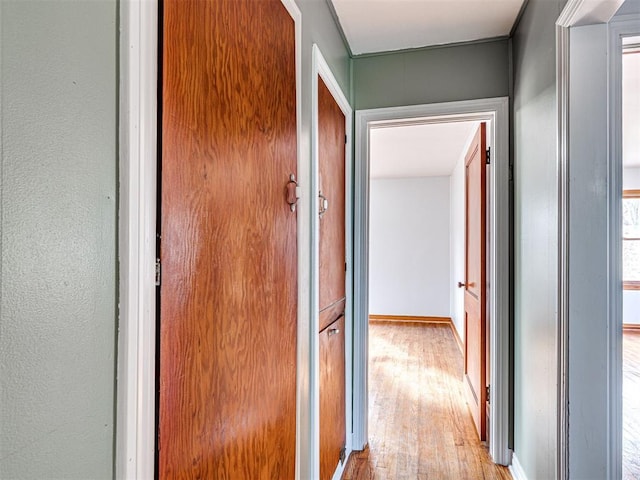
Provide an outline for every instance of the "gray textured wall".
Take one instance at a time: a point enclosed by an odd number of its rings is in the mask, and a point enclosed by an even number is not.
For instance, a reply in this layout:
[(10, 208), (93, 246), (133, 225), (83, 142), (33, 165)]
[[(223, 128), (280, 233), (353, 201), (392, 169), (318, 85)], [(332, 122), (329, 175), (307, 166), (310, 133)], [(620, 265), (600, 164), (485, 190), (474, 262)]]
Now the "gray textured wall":
[(464, 45), (437, 47), (353, 58), (353, 84), (355, 109), (362, 109), (422, 104), (507, 96), (509, 92), (509, 51), (507, 39), (489, 42)]
[(616, 13), (617, 17), (619, 15), (640, 14), (640, 0), (625, 0), (625, 1)]
[(114, 406), (114, 367), (116, 324), (116, 1), (0, 1), (1, 46), (2, 206), (0, 357), (0, 478), (41, 479), (104, 479), (112, 477)]
[(303, 87), (302, 85), (304, 115), (302, 124), (310, 126), (311, 84), (311, 48), (313, 43), (317, 44), (341, 87), (347, 99), (350, 100), (350, 57), (339, 31), (336, 25), (326, 0), (295, 0), (302, 13), (303, 59)]
[(515, 221), (515, 393), (514, 451), (529, 479), (555, 478), (557, 395), (557, 322), (558, 198), (557, 194), (555, 24), (565, 2), (561, 0), (530, 0), (514, 35), (513, 44), (514, 131)]

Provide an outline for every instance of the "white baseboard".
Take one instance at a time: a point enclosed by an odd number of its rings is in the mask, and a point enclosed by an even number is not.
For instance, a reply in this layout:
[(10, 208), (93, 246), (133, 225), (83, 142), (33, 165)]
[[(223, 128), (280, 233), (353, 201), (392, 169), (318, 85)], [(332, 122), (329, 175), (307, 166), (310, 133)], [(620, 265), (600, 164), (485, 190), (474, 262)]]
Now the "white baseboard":
[(513, 452), (511, 465), (509, 466), (509, 470), (514, 480), (527, 480), (526, 475), (515, 453)]

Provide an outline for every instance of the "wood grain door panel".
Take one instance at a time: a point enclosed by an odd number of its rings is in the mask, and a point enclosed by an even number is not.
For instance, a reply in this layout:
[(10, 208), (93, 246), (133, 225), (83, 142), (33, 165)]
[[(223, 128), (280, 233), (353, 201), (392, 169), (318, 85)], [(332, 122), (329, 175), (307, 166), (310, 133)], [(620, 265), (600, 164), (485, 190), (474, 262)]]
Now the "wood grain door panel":
[(239, 478), (295, 478), (297, 260), (296, 217), (286, 202), (286, 185), (297, 164), (296, 122), (295, 23), (280, 0), (164, 0), (163, 5), (162, 93), (161, 242), (162, 279), (160, 308), (158, 464), (160, 478), (234, 479)]
[(327, 209), (321, 216), (319, 222), (319, 341), (320, 369), (319, 387), (320, 403), (320, 480), (330, 480), (340, 460), (340, 454), (346, 440), (345, 407), (345, 240), (345, 116), (321, 77), (318, 77), (318, 148), (319, 190), (327, 202)]
[(465, 211), (466, 221), (465, 264), (466, 275), (464, 300), (465, 310), (465, 376), (468, 394), (468, 400), (476, 428), (481, 440), (486, 439), (486, 277), (486, 130), (486, 126), (483, 122), (479, 127), (465, 157), (466, 179)]
[(331, 480), (340, 460), (340, 453), (346, 442), (345, 397), (345, 317), (342, 315), (319, 334), (320, 380), (320, 480)]
[(345, 134), (345, 116), (321, 77), (318, 77), (318, 109), (319, 189), (328, 202), (327, 210), (320, 218), (319, 248), (320, 280), (319, 304), (321, 311), (339, 300), (345, 298)]
[(342, 299), (330, 306), (322, 310), (319, 315), (319, 330), (321, 331), (325, 329), (332, 323), (341, 315), (344, 315), (346, 306), (346, 299)]

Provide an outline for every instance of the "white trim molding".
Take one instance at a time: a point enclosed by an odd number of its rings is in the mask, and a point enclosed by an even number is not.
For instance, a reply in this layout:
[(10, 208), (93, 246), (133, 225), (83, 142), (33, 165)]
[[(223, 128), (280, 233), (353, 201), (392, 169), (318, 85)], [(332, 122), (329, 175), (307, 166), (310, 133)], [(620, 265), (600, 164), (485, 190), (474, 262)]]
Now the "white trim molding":
[(512, 459), (512, 464), (509, 466), (509, 470), (514, 480), (528, 480), (526, 475), (515, 453), (514, 452)]
[(609, 344), (608, 369), (609, 373), (608, 398), (609, 405), (608, 420), (608, 461), (610, 465), (611, 478), (621, 478), (623, 457), (622, 437), (623, 433), (622, 379), (623, 353), (622, 343), (623, 321), (622, 308), (623, 304), (622, 277), (622, 247), (620, 239), (622, 235), (622, 195), (623, 187), (622, 102), (623, 88), (622, 61), (623, 38), (640, 35), (640, 15), (624, 15), (611, 20), (609, 27), (608, 55), (609, 59), (609, 174), (610, 178), (608, 196), (609, 238), (609, 321), (608, 338)]
[(354, 280), (353, 365), (353, 449), (358, 450), (364, 450), (368, 442), (368, 350), (369, 340), (368, 335), (369, 299), (369, 204), (370, 170), (368, 148), (369, 141), (367, 112), (356, 111), (355, 118), (354, 229)]
[(511, 328), (509, 314), (509, 174), (509, 108), (508, 97), (487, 99), (423, 105), (362, 110), (356, 112), (356, 127), (355, 242), (354, 263), (355, 267), (354, 358), (354, 449), (362, 449), (367, 443), (368, 384), (367, 380), (368, 333), (369, 158), (369, 129), (374, 126), (440, 123), (464, 121), (485, 121), (489, 123), (489, 133), (492, 137), (493, 152), (490, 173), (490, 266), (490, 343), (490, 376), (492, 380), (492, 418), (489, 435), (489, 451), (494, 462), (507, 466), (512, 459), (508, 443), (510, 421), (509, 414), (509, 394), (511, 386), (509, 380), (509, 333)]
[[(571, 304), (569, 296), (570, 192), (569, 188), (570, 92), (570, 27), (608, 22), (624, 0), (568, 0), (556, 23), (556, 75), (558, 138), (557, 147), (558, 207), (558, 337), (557, 343), (558, 359), (558, 377), (557, 478), (570, 479), (569, 464), (570, 449), (569, 428), (570, 360), (569, 353), (569, 312)], [(615, 59), (615, 34), (611, 33), (609, 41), (609, 151), (610, 159), (607, 185), (609, 202), (609, 239), (608, 266), (609, 287), (608, 291), (607, 386), (608, 406), (607, 419), (607, 478), (619, 478), (621, 463), (621, 359), (621, 330), (616, 327), (621, 321), (621, 297), (616, 280), (620, 275), (619, 249), (615, 235), (619, 226), (619, 205), (618, 192), (621, 196), (621, 158), (618, 144), (620, 108), (615, 85), (616, 80)], [(614, 31), (617, 20), (610, 25)]]
[(558, 324), (557, 339), (558, 365), (558, 395), (557, 446), (557, 476), (558, 480), (568, 478), (568, 407), (568, 385), (567, 381), (568, 363), (568, 213), (568, 99), (569, 83), (568, 79), (569, 49), (569, 30), (565, 25), (577, 7), (574, 5), (570, 8), (570, 0), (556, 23), (556, 91), (558, 136), (557, 141), (557, 165), (558, 211)]
[(156, 247), (157, 121), (157, 41), (158, 7), (156, 0), (126, 0), (120, 3), (121, 30), (120, 43), (120, 102), (119, 165), (120, 174), (119, 197), (119, 256), (120, 284), (117, 392), (117, 417), (115, 461), (115, 479), (154, 479), (155, 441), (155, 370), (156, 314), (155, 269)]
[[(345, 386), (346, 460), (352, 450), (352, 414), (353, 356), (352, 352), (353, 338), (353, 260), (352, 205), (353, 181), (352, 137), (353, 115), (351, 106), (317, 45), (313, 43), (312, 52), (312, 116), (311, 139), (312, 145), (310, 198), (315, 200), (319, 181), (318, 106), (318, 77), (323, 80), (345, 117), (345, 130), (347, 137), (345, 144), (345, 246), (347, 268), (345, 273), (346, 287), (345, 330)], [(310, 317), (312, 370), (311, 375), (312, 406), (311, 451), (313, 469), (309, 478), (319, 478), (319, 434), (320, 430), (319, 403), (319, 304), (319, 221), (316, 202), (311, 201), (311, 282), (311, 313)], [(340, 479), (347, 462), (345, 461), (338, 465), (333, 478)]]
[(626, 0), (568, 0), (559, 17), (555, 25), (564, 28), (602, 23), (607, 23), (624, 2)]

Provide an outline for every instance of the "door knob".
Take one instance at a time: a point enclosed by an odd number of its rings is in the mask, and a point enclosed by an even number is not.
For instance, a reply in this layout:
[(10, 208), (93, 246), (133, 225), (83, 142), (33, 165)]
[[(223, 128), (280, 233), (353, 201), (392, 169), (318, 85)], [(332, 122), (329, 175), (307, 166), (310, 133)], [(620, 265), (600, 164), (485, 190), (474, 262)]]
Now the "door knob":
[(340, 333), (340, 330), (337, 328), (332, 328), (328, 330), (328, 336), (331, 336)]
[(463, 288), (467, 285), (463, 282), (458, 282), (458, 288)]

